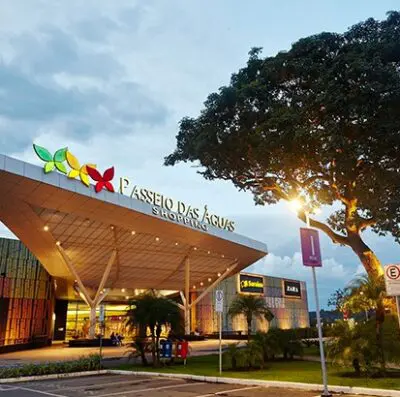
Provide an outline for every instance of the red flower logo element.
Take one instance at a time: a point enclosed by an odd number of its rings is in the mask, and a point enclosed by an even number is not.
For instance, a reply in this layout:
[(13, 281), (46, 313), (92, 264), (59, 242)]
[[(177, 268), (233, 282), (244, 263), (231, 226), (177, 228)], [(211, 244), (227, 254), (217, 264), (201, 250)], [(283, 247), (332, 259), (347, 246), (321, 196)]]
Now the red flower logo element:
[(114, 167), (112, 167), (108, 169), (104, 172), (103, 177), (97, 169), (87, 166), (87, 171), (89, 175), (93, 180), (97, 182), (95, 186), (95, 190), (97, 194), (98, 193), (104, 188), (110, 192), (114, 192), (114, 188), (111, 182), (110, 182), (114, 177)]

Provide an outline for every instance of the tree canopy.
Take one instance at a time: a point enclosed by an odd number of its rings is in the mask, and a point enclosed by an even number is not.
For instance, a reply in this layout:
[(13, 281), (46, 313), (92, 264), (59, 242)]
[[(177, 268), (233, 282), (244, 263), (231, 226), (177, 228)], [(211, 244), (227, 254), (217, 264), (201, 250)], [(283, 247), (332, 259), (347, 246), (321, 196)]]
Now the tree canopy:
[[(281, 200), (301, 199), (310, 210), (316, 206), (337, 204), (325, 223), (311, 219), (311, 225), (324, 231), (336, 243), (350, 246), (359, 257), (369, 274), (376, 276), (383, 273), (378, 259), (360, 237), (361, 232), (370, 226), (379, 234), (391, 234), (400, 242), (400, 199), (400, 161), (400, 12), (389, 12), (384, 21), (369, 19), (355, 25), (342, 34), (325, 32), (301, 39), (292, 45), (291, 49), (266, 58), (260, 57), (261, 49), (254, 48), (245, 67), (232, 75), (230, 84), (209, 95), (199, 116), (181, 119), (176, 150), (165, 159), (165, 165), (173, 165), (181, 161), (196, 162), (204, 168), (200, 171), (206, 179), (231, 180), (237, 188), (252, 191), (257, 204), (274, 204)], [(299, 217), (305, 221), (305, 211), (299, 211)]]

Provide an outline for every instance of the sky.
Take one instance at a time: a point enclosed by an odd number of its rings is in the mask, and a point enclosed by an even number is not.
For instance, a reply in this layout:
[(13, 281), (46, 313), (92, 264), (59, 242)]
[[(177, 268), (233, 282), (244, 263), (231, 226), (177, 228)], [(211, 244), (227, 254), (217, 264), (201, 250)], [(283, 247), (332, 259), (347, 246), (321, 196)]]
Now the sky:
[[(330, 0), (326, 1), (268, 0), (255, 0), (250, 3), (237, 0), (205, 0), (201, 2), (184, 0), (119, 0), (114, 2), (106, 0), (15, 0), (1, 2), (0, 29), (0, 152), (36, 164), (40, 163), (32, 151), (32, 141), (53, 151), (67, 145), (76, 156), (98, 164), (102, 170), (114, 164), (118, 175), (130, 176), (137, 184), (200, 207), (205, 204), (216, 213), (234, 219), (239, 233), (267, 243), (270, 254), (247, 270), (257, 273), (299, 279), (307, 282), (310, 310), (315, 309), (310, 269), (302, 267), (299, 240), (300, 222), (284, 203), (267, 207), (255, 206), (250, 193), (238, 192), (229, 182), (204, 180), (192, 164), (163, 167), (163, 157), (173, 152), (179, 121), (184, 116), (197, 116), (208, 94), (229, 83), (230, 75), (245, 64), (251, 47), (263, 47), (263, 55), (268, 56), (287, 49), (300, 38), (323, 31), (342, 32), (352, 25), (369, 17), (383, 19), (387, 11), (396, 9), (397, 1)], [(357, 258), (349, 248), (336, 246), (325, 236), (321, 236), (324, 265), (317, 273), (321, 306), (326, 307), (329, 296), (336, 288), (343, 288), (362, 268)], [(383, 263), (396, 262), (400, 254), (400, 247), (389, 237), (379, 237), (367, 232), (364, 237)], [(0, 236), (11, 236), (10, 232), (0, 223)], [(325, 208), (319, 218), (330, 213)]]

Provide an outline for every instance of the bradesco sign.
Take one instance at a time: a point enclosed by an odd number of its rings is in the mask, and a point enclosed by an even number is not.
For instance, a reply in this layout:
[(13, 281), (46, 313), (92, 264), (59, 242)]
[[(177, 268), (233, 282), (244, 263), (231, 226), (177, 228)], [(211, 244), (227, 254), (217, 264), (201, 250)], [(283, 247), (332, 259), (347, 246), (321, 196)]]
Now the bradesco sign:
[[(126, 195), (151, 205), (153, 215), (168, 219), (172, 221), (193, 227), (204, 231), (208, 231), (208, 226), (211, 225), (217, 228), (233, 232), (235, 228), (234, 222), (226, 218), (211, 213), (206, 204), (202, 209), (190, 205), (184, 202), (175, 200), (162, 194), (156, 192), (136, 185), (132, 185), (130, 181), (127, 177), (119, 177), (119, 193)], [(89, 187), (92, 179), (95, 192), (98, 193), (104, 190), (114, 193), (115, 189), (114, 184), (115, 168), (111, 167), (102, 172), (98, 170), (96, 165), (92, 163), (82, 163), (70, 152), (68, 148), (62, 148), (58, 150), (53, 154), (49, 152), (46, 148), (33, 144), (36, 155), (44, 162), (44, 172), (47, 174), (54, 171), (57, 171), (66, 175), (71, 179), (79, 179), (85, 186)]]
[(263, 294), (264, 290), (264, 286), (263, 277), (252, 276), (250, 275), (240, 274), (239, 278), (239, 282), (240, 292), (243, 293), (250, 293)]

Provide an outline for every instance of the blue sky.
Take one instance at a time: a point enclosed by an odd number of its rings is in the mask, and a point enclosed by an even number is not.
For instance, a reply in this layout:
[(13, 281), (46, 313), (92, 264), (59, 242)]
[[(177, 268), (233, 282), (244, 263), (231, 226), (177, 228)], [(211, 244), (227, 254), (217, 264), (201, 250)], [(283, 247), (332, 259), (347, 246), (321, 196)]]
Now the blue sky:
[[(301, 224), (284, 204), (272, 207), (255, 207), (250, 195), (237, 192), (228, 182), (208, 182), (203, 180), (189, 164), (167, 169), (162, 165), (163, 157), (174, 149), (178, 121), (185, 116), (196, 116), (208, 94), (229, 81), (230, 75), (245, 64), (250, 47), (261, 46), (265, 56), (287, 49), (299, 38), (324, 31), (344, 31), (347, 27), (369, 17), (384, 18), (387, 11), (396, 9), (397, 1), (284, 1), (278, 2), (266, 0), (249, 2), (237, 1), (147, 1), (55, 0), (15, 0), (3, 3), (0, 15), (0, 152), (37, 163), (31, 149), (32, 141), (52, 149), (68, 145), (78, 157), (92, 159), (104, 168), (113, 164), (120, 175), (128, 175), (139, 184), (199, 206), (206, 203), (213, 211), (235, 219), (238, 232), (266, 242), (271, 253), (265, 260), (253, 266), (251, 271), (306, 280), (309, 286), (310, 308), (314, 307), (310, 282), (310, 271), (301, 267), (298, 228)], [(348, 248), (333, 246), (327, 238), (322, 237), (324, 268), (319, 270), (321, 304), (325, 306), (329, 295), (335, 288), (342, 287), (360, 270), (357, 258)], [(395, 262), (400, 255), (400, 247), (391, 240), (366, 233), (365, 238), (384, 263)], [(3, 226), (0, 234), (10, 235)]]

